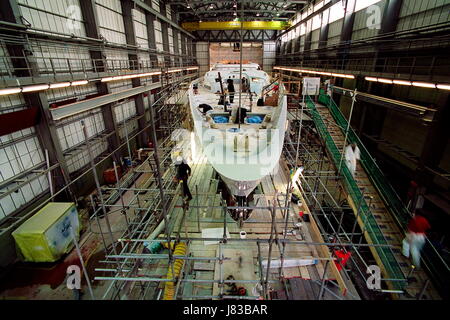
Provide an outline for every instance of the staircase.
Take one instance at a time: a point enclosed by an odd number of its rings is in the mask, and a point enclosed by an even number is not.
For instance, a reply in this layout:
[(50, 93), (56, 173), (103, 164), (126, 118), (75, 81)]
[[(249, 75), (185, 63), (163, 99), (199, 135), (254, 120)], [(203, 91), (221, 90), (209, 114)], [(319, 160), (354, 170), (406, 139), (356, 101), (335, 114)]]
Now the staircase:
[[(354, 142), (358, 144), (361, 152), (361, 161), (358, 163), (355, 178), (351, 174), (346, 165), (344, 158), (341, 163), (342, 151), (344, 147), (345, 133), (347, 122), (335, 104), (333, 105), (328, 96), (321, 95), (318, 100), (328, 106), (314, 103), (308, 96), (306, 100), (306, 107), (312, 117), (318, 131), (325, 143), (329, 154), (337, 168), (341, 167), (341, 173), (348, 196), (349, 203), (356, 215), (359, 225), (364, 232), (366, 241), (371, 244), (388, 245), (392, 247), (371, 247), (372, 254), (382, 270), (383, 279), (396, 279), (392, 281), (387, 281), (389, 289), (404, 292), (399, 298), (414, 299), (420, 295), (425, 287), (424, 296), (428, 299), (440, 299), (429, 280), (425, 272), (415, 270), (411, 274), (411, 262), (401, 254), (402, 241), (405, 236), (404, 229), (409, 218), (408, 212), (403, 211), (397, 215), (391, 213), (396, 210), (400, 212), (403, 205), (394, 191), (388, 196), (387, 190), (391, 187), (376, 164), (353, 131), (349, 130), (347, 144)], [(407, 276), (416, 280), (410, 281), (405, 281)]]

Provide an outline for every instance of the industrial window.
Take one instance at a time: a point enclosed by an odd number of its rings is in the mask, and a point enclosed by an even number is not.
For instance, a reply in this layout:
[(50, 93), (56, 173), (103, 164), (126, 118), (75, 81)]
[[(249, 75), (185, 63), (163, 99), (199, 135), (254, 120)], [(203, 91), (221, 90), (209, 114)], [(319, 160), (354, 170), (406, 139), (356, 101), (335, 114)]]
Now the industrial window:
[(92, 60), (87, 47), (78, 45), (79, 46), (69, 45), (59, 45), (55, 43), (31, 40), (31, 47), (39, 69), (40, 73), (48, 73), (53, 74), (64, 73), (79, 74), (79, 75), (92, 70)]
[(146, 21), (145, 14), (141, 9), (137, 8), (138, 9), (132, 9), (133, 23), (135, 32), (136, 40), (136, 44), (141, 47), (144, 48), (149, 48), (148, 37)]
[(8, 195), (1, 196), (1, 194), (17, 186), (18, 181), (26, 181), (27, 177), (32, 174), (30, 170), (37, 170), (45, 168), (45, 157), (35, 133), (34, 128), (29, 128), (6, 135), (0, 137), (0, 219), (5, 217), (48, 189), (48, 183), (45, 176), (35, 179)]
[(23, 18), (32, 25), (32, 28), (48, 31), (42, 33), (47, 33), (52, 31), (69, 35), (73, 34), (76, 36), (86, 36), (84, 24), (78, 0), (18, 0), (18, 2)]
[(136, 110), (135, 101), (136, 100), (132, 99), (125, 102), (117, 104), (114, 108), (116, 123), (123, 123), (125, 119), (126, 120), (136, 115)]
[(324, 1), (322, 1), (320, 2), (315, 5), (314, 5), (313, 9), (314, 7), (314, 12), (318, 11), (320, 9), (324, 6)]
[(340, 19), (344, 18), (345, 14), (345, 9), (342, 5), (341, 2), (339, 2), (332, 6), (331, 6), (330, 10), (329, 19), (329, 23), (331, 23)]
[[(89, 155), (88, 151), (86, 147), (82, 147), (71, 152), (65, 157), (67, 166), (70, 173), (74, 172), (86, 166), (90, 161)], [(95, 158), (105, 152), (108, 148), (108, 144), (105, 140), (101, 139), (97, 139), (92, 141), (90, 145), (93, 157)]]
[(306, 23), (302, 23), (300, 26), (300, 36), (305, 35), (306, 31)]
[(105, 131), (105, 127), (103, 119), (100, 108), (96, 108), (91, 111), (70, 117), (66, 118), (63, 120), (57, 123), (57, 132), (62, 150), (64, 151), (73, 147), (84, 143), (85, 139), (81, 123), (82, 120), (84, 120), (87, 132), (88, 138), (96, 136)]
[(356, 0), (355, 11), (355, 12), (366, 8), (372, 5), (381, 1), (382, 0)]
[(97, 13), (99, 24), (99, 31), (102, 36), (110, 42), (122, 44), (126, 44), (125, 30), (122, 13), (121, 5), (119, 0), (96, 0), (96, 5)]
[(312, 30), (315, 30), (321, 27), (321, 24), (322, 18), (320, 14), (317, 14), (317, 15), (313, 17), (312, 22)]

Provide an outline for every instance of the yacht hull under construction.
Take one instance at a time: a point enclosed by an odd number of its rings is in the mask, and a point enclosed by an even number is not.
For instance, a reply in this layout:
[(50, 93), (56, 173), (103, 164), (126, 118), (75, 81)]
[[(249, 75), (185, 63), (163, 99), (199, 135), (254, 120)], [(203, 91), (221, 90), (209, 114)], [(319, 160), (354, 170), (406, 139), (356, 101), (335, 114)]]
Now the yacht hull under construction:
[(242, 72), (239, 65), (217, 65), (212, 70), (206, 73), (204, 77), (192, 82), (189, 89), (189, 100), (195, 133), (204, 155), (220, 176), (236, 203), (245, 204), (241, 199), (247, 199), (264, 177), (272, 172), (277, 166), (282, 150), (287, 123), (287, 100), (282, 87), (275, 83), (271, 83), (269, 76), (256, 65), (242, 65)]

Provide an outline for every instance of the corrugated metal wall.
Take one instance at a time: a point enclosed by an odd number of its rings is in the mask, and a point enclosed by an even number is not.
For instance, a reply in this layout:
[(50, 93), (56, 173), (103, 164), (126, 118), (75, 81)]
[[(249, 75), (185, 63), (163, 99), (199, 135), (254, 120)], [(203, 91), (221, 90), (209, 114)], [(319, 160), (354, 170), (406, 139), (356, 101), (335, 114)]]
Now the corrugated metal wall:
[(262, 66), (264, 71), (270, 74), (272, 72), (272, 68), (275, 64), (276, 54), (276, 45), (275, 41), (264, 41), (263, 44), (263, 62)]

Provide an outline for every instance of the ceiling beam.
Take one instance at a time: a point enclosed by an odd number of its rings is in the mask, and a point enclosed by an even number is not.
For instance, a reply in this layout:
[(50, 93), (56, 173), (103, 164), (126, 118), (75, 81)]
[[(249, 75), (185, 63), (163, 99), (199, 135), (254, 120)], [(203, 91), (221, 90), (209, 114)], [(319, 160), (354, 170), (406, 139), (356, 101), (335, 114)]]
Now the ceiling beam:
[[(184, 1), (176, 0), (170, 1), (168, 0), (164, 2), (167, 4), (174, 5), (179, 4), (177, 5), (195, 4), (199, 4), (222, 3), (233, 2), (233, 0), (216, 0), (212, 1), (204, 0), (190, 0)], [(309, 2), (306, 0), (288, 0), (284, 1), (266, 0), (247, 0), (244, 2), (249, 3), (270, 3), (277, 4), (275, 3), (285, 2), (289, 4), (306, 4)]]
[[(238, 12), (235, 10), (226, 9), (222, 9), (214, 10), (216, 9), (211, 9), (209, 10), (200, 12), (196, 11), (196, 14), (202, 14), (223, 13), (231, 13)], [(258, 13), (274, 13), (274, 10), (263, 10), (247, 9), (242, 10), (245, 12)], [(283, 14), (285, 13), (294, 14), (297, 12), (294, 10), (280, 10), (276, 12), (278, 13)], [(181, 14), (192, 14), (195, 12), (191, 11), (182, 11), (177, 13)]]

